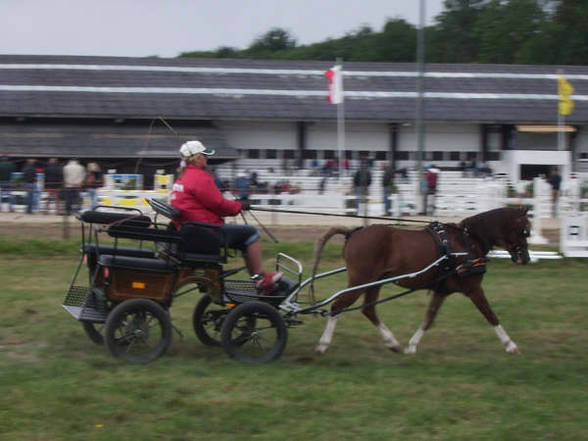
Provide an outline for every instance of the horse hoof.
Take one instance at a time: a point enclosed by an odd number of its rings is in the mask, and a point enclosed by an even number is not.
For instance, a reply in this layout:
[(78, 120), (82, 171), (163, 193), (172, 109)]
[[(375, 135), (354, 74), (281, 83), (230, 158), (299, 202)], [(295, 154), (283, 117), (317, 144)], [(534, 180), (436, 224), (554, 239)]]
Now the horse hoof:
[(404, 354), (408, 354), (411, 355), (416, 354), (416, 346), (410, 346), (406, 348), (405, 347)]
[(511, 343), (507, 345), (506, 350), (506, 352), (510, 354), (521, 355), (521, 353), (519, 349), (515, 344), (511, 342)]
[(393, 352), (398, 353), (402, 353), (403, 351), (401, 346), (399, 345), (395, 345), (397, 346), (388, 346), (388, 349)]
[(318, 354), (324, 354), (326, 352), (327, 348), (327, 346), (325, 345), (320, 345), (315, 348), (315, 352)]

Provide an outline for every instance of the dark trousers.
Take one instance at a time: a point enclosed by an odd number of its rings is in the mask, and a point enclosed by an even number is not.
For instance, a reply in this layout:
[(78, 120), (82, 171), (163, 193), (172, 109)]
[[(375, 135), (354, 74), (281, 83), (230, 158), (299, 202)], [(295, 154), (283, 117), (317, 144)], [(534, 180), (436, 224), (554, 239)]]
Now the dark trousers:
[(73, 211), (79, 210), (79, 198), (80, 188), (65, 188), (65, 206), (66, 212), (69, 216)]

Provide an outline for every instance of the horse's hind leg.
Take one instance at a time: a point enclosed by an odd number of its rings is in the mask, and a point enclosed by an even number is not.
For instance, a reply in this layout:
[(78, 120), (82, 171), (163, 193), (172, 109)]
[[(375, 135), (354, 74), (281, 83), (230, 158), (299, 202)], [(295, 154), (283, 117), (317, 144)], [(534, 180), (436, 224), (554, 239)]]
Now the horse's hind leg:
[(407, 347), (404, 352), (407, 354), (415, 354), (418, 345), (425, 331), (427, 331), (432, 325), (435, 319), (437, 314), (443, 303), (445, 296), (439, 293), (434, 292), (428, 307), (425, 318), (424, 322), (421, 326), (410, 339)]
[(386, 346), (391, 350), (395, 352), (401, 352), (401, 347), (390, 329), (383, 323), (379, 319), (377, 315), (374, 303), (377, 299), (381, 286), (374, 286), (376, 287), (369, 288), (364, 298), (364, 307), (361, 312), (376, 326), (382, 337)]
[(339, 316), (339, 312), (353, 304), (362, 293), (361, 291), (357, 292), (353, 292), (343, 295), (333, 302), (331, 309), (331, 315), (329, 315), (326, 327), (319, 340), (319, 344), (315, 349), (316, 352), (321, 354), (326, 352), (331, 342)]
[(491, 308), (486, 298), (482, 286), (466, 294), (493, 327), (497, 335), (501, 342), (505, 347), (505, 352), (512, 354), (520, 354), (520, 351), (515, 343), (510, 338), (499, 323), (498, 319)]

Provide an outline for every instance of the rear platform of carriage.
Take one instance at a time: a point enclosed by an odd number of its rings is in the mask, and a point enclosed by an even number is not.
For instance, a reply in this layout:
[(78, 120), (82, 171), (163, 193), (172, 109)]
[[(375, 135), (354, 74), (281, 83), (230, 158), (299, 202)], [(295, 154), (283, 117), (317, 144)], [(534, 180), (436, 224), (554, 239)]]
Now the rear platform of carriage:
[[(205, 345), (222, 347), (230, 357), (249, 363), (263, 363), (279, 358), (287, 344), (288, 328), (301, 324), (299, 316), (310, 314), (329, 315), (325, 306), (349, 292), (417, 277), (442, 264), (450, 255), (443, 255), (419, 271), (341, 290), (318, 302), (310, 302), (303, 292), (315, 280), (327, 278), (347, 271), (344, 266), (303, 280), (303, 267), (297, 259), (280, 252), (276, 258), (276, 269), (285, 274), (272, 296), (260, 296), (244, 268), (225, 269), (231, 254), (215, 225), (192, 223), (189, 233), (198, 237), (198, 246), (189, 248), (187, 239), (169, 223), (179, 215), (173, 208), (159, 200), (147, 200), (156, 214), (153, 219), (137, 210), (103, 207), (81, 213), (78, 217), (82, 225), (81, 258), (63, 302), (63, 308), (80, 323), (92, 342), (105, 346), (113, 356), (139, 363), (149, 362), (163, 355), (170, 346), (175, 328), (171, 319), (172, 305), (177, 297), (196, 292), (203, 294), (194, 307), (192, 325), (197, 338)], [(413, 291), (408, 290), (379, 301), (388, 301)]]

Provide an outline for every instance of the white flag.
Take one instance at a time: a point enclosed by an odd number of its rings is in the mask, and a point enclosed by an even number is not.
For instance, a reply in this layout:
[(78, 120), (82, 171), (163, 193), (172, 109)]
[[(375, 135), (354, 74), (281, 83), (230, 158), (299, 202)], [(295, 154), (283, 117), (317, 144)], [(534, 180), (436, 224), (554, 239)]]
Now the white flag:
[(343, 86), (342, 69), (340, 65), (337, 65), (327, 70), (324, 75), (328, 80), (328, 95), (327, 100), (332, 104), (339, 104), (343, 102), (344, 98), (343, 90)]

